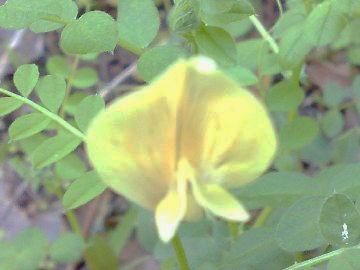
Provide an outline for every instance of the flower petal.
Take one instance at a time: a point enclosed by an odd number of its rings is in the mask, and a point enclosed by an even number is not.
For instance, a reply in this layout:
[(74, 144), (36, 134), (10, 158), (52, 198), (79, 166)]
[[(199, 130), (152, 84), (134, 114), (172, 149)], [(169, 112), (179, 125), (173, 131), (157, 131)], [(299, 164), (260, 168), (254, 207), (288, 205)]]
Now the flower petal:
[(215, 184), (207, 184), (203, 185), (194, 180), (193, 179), (192, 184), (193, 191), (196, 201), (206, 209), (210, 210), (214, 215), (233, 221), (239, 221), (244, 222), (248, 221), (250, 216), (242, 205), (228, 192), (226, 190)]
[(263, 105), (249, 92), (241, 88), (232, 80), (217, 70), (207, 70), (201, 69), (194, 59), (193, 64), (189, 64), (186, 81), (186, 86), (179, 106), (178, 115), (181, 119), (181, 130), (176, 133), (181, 135), (181, 156), (186, 157), (193, 166), (199, 169), (204, 177), (203, 181), (229, 186), (239, 186), (258, 177), (269, 165), (275, 153), (276, 147), (276, 136), (271, 122)]
[(186, 213), (187, 203), (186, 197), (187, 197), (186, 191), (186, 187), (187, 183), (184, 181), (179, 181), (177, 190), (170, 190), (163, 200), (162, 199), (156, 208), (155, 215), (155, 219), (158, 230), (159, 235), (161, 240), (165, 242), (169, 242), (174, 236), (179, 225), (181, 221), (184, 217)]
[(128, 96), (117, 101), (97, 116), (90, 126), (87, 136), (87, 149), (89, 158), (104, 182), (117, 192), (146, 208), (154, 209), (158, 203), (166, 194), (173, 178), (174, 165), (175, 123), (174, 114), (170, 111), (165, 98), (159, 94), (145, 89)]

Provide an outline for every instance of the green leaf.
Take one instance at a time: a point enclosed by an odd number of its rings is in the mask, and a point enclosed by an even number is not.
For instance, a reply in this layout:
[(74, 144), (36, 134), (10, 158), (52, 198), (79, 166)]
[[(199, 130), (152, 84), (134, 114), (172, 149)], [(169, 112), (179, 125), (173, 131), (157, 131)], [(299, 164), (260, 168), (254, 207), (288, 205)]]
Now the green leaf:
[[(78, 13), (78, 8), (76, 4), (73, 0), (62, 0), (60, 1), (53, 1), (53, 3), (47, 7), (46, 11), (47, 15), (46, 16), (39, 14), (39, 20), (33, 22), (30, 26), (30, 30), (36, 33), (47, 32), (53, 31), (63, 27), (65, 23), (66, 23), (76, 18)], [(50, 21), (46, 19), (48, 17), (53, 18), (64, 22), (62, 23), (58, 23)], [(40, 2), (42, 1), (37, 1)]]
[(82, 91), (77, 91), (72, 94), (71, 94), (64, 105), (65, 106), (65, 110), (68, 114), (73, 115), (74, 115), (78, 105), (82, 100), (88, 96), (87, 94), (86, 94)]
[(309, 40), (305, 38), (304, 31), (304, 26), (302, 23), (297, 29), (293, 31), (289, 31), (284, 34), (280, 42), (279, 49), (280, 63), (284, 68), (289, 69), (295, 68), (301, 64), (305, 59), (306, 55), (311, 51), (312, 45)]
[(264, 269), (265, 264), (267, 270), (273, 270), (284, 269), (294, 261), (293, 256), (280, 248), (274, 237), (274, 230), (271, 228), (254, 228), (256, 229), (251, 229), (242, 234), (240, 238), (231, 246), (230, 251), (225, 253), (220, 269), (224, 270), (245, 269)]
[(77, 88), (83, 89), (88, 88), (95, 85), (98, 81), (98, 75), (95, 69), (86, 67), (87, 68), (81, 68), (76, 71), (74, 75), (73, 82), (73, 86)]
[(86, 167), (84, 163), (76, 154), (72, 153), (67, 156), (59, 161), (55, 163), (55, 171), (56, 175), (62, 179), (67, 179), (65, 180), (73, 179), (77, 178), (83, 175), (86, 171)]
[(269, 173), (261, 177), (255, 182), (238, 189), (236, 192), (237, 197), (248, 207), (252, 209), (268, 206), (274, 207), (289, 206), (299, 199), (305, 196), (316, 195), (320, 194), (320, 192), (317, 188), (312, 179), (303, 174), (295, 172), (275, 172), (273, 173)]
[(348, 53), (348, 58), (351, 64), (356, 65), (360, 65), (360, 46), (355, 46), (357, 47), (353, 47), (348, 50), (347, 55)]
[(176, 46), (167, 45), (165, 46), (155, 47), (150, 49), (142, 54), (138, 62), (137, 68), (140, 75), (146, 82), (149, 82), (159, 75), (171, 64), (180, 58), (186, 57), (187, 53), (183, 48)]
[(303, 116), (299, 116), (292, 121), (286, 124), (280, 131), (279, 138), (280, 144), (283, 149), (296, 150), (301, 148), (310, 143), (314, 140), (317, 135), (319, 130), (317, 122), (312, 119), (313, 118)]
[[(43, 232), (36, 228), (27, 228), (16, 235), (14, 239), (10, 242), (5, 245), (6, 248), (1, 247), (1, 241), (0, 244), (1, 251), (0, 254), (0, 265), (1, 269), (12, 270), (39, 270), (41, 262), (45, 259), (47, 246), (48, 242)], [(5, 263), (5, 267), (3, 267)]]
[(14, 111), (23, 105), (24, 104), (20, 101), (12, 97), (3, 97), (1, 98), (0, 99), (0, 117), (8, 114)]
[(334, 149), (332, 155), (332, 161), (336, 163), (350, 163), (359, 162), (360, 160), (360, 155), (359, 157), (360, 149), (360, 133), (358, 129), (351, 129), (345, 133), (337, 138), (331, 143), (333, 143), (333, 147)]
[(323, 2), (316, 5), (307, 18), (305, 24), (305, 29), (304, 33), (305, 37), (312, 45), (317, 46), (323, 46), (328, 44), (335, 40), (339, 35), (342, 30), (346, 24), (346, 18), (343, 10), (340, 6), (341, 2), (345, 2), (347, 1), (328, 0)]
[(327, 199), (322, 207), (320, 218), (320, 227), (322, 234), (327, 241), (332, 245), (337, 246), (342, 246), (355, 245), (359, 243), (360, 233), (360, 215), (355, 206), (353, 202), (350, 198), (343, 194), (334, 194)]
[(337, 256), (332, 257), (329, 261), (327, 268), (327, 270), (340, 270), (338, 269), (345, 270), (356, 270), (360, 269), (360, 250), (356, 248), (349, 248), (339, 255)]
[(160, 25), (160, 20), (158, 11), (153, 1), (151, 0), (118, 0), (117, 18), (117, 22), (119, 33), (119, 40), (121, 46), (132, 51), (137, 51), (146, 48), (153, 40), (156, 36)]
[(36, 88), (38, 96), (43, 104), (51, 111), (56, 113), (60, 107), (65, 97), (66, 83), (64, 79), (56, 75), (47, 75), (39, 80)]
[(69, 64), (66, 58), (62, 56), (58, 55), (57, 55), (49, 58), (46, 64), (46, 68), (49, 74), (53, 75), (57, 75), (63, 78), (67, 78), (70, 74), (70, 69)]
[(201, 2), (200, 0), (202, 12), (215, 14), (218, 13), (223, 13), (228, 11), (231, 9), (235, 2), (235, 0), (225, 0), (221, 1), (215, 0), (202, 0)]
[(321, 196), (314, 196), (312, 197), (305, 197), (297, 201), (289, 208), (285, 212), (280, 219), (279, 223), (276, 230), (276, 239), (280, 246), (287, 251), (292, 252), (304, 251), (317, 248), (326, 243), (326, 242), (321, 233), (319, 225), (320, 212), (326, 198)]
[(345, 124), (342, 115), (339, 111), (334, 109), (327, 112), (325, 114), (321, 119), (320, 125), (324, 133), (327, 137), (332, 138), (336, 136), (342, 131)]
[(68, 210), (80, 207), (93, 199), (102, 193), (106, 189), (106, 185), (102, 183), (100, 179), (97, 175), (95, 171), (90, 171), (73, 182), (67, 189), (65, 193), (63, 198), (63, 202), (64, 208)]
[(269, 89), (266, 94), (266, 103), (271, 111), (279, 111), (288, 112), (297, 109), (302, 102), (304, 98), (304, 91), (297, 85), (290, 81), (286, 80), (276, 84)]
[(185, 34), (197, 29), (200, 25), (199, 10), (198, 2), (194, 0), (182, 0), (175, 4), (175, 5), (172, 9), (169, 15), (168, 19), (170, 28), (173, 32), (177, 33), (181, 33)]
[(344, 87), (334, 83), (326, 83), (323, 90), (323, 100), (325, 104), (326, 105), (331, 108), (339, 106), (344, 99), (346, 98), (348, 94), (344, 89)]
[(194, 38), (200, 53), (214, 59), (219, 65), (224, 66), (230, 66), (236, 64), (237, 52), (235, 43), (233, 39), (230, 34), (221, 28), (208, 26), (208, 27), (204, 26), (198, 30), (195, 34)]
[(75, 120), (78, 126), (81, 130), (85, 132), (93, 118), (101, 111), (105, 108), (105, 103), (101, 96), (97, 95), (90, 95), (92, 96), (88, 96), (81, 101), (77, 108), (75, 112)]
[(36, 85), (38, 81), (39, 77), (39, 72), (38, 67), (34, 64), (27, 64), (20, 66), (16, 71), (14, 75), (14, 83), (18, 91), (25, 97), (29, 95)]
[[(203, 3), (203, 11), (201, 15), (202, 20), (206, 25), (222, 27), (224, 28), (234, 23), (239, 22), (247, 18), (255, 13), (254, 9), (250, 2), (246, 0), (235, 0), (231, 6), (227, 11), (221, 12), (217, 11), (211, 12), (207, 12), (206, 9), (209, 9), (204, 6), (206, 1), (202, 1)], [(219, 2), (224, 8), (223, 2)]]
[(360, 190), (360, 184), (358, 176), (360, 173), (360, 167), (356, 164), (346, 164), (342, 165), (338, 165), (330, 167), (321, 171), (316, 177), (316, 183), (321, 187), (322, 193), (327, 196), (334, 194), (334, 192), (345, 194), (355, 200), (358, 198)]
[(51, 22), (44, 19), (48, 17), (65, 21), (73, 19), (77, 16), (77, 5), (71, 0), (64, 0), (60, 1), (56, 0), (8, 0), (4, 5), (0, 6), (0, 26), (7, 28), (12, 28), (19, 29), (29, 27), (36, 32), (43, 32), (55, 30), (63, 26), (63, 24)]
[(102, 269), (111, 270), (118, 270), (118, 259), (112, 250), (109, 244), (104, 239), (99, 236), (94, 236), (89, 242), (86, 250), (85, 255), (87, 266), (91, 270), (98, 270)]
[(85, 248), (85, 244), (82, 238), (78, 235), (74, 233), (64, 233), (54, 242), (50, 248), (49, 253), (51, 258), (58, 263), (72, 263), (76, 262), (80, 259)]
[(113, 51), (118, 41), (118, 31), (116, 23), (111, 16), (104, 12), (98, 11), (92, 11), (84, 14), (77, 20), (71, 22), (63, 29), (60, 40), (60, 46), (67, 54), (79, 54), (98, 53), (102, 52)]
[(70, 134), (65, 133), (61, 133), (57, 135), (46, 140), (40, 144), (30, 156), (30, 159), (34, 167), (42, 168), (51, 164), (61, 159), (73, 151), (81, 144), (82, 141)]
[(313, 141), (302, 149), (300, 155), (301, 153), (301, 159), (307, 162), (310, 162), (315, 164), (319, 166), (320, 167), (325, 167), (329, 162), (331, 158), (332, 151), (332, 147), (330, 143), (327, 139), (322, 136), (317, 136)]
[(224, 70), (227, 74), (239, 83), (239, 85), (243, 86), (247, 86), (256, 84), (258, 83), (258, 79), (254, 73), (248, 69), (238, 65), (235, 66), (231, 67)]
[(9, 130), (9, 135), (10, 139), (14, 141), (17, 140), (24, 139), (40, 132), (47, 128), (51, 121), (48, 117), (40, 113), (31, 113), (26, 115), (25, 115), (18, 118), (10, 125)]

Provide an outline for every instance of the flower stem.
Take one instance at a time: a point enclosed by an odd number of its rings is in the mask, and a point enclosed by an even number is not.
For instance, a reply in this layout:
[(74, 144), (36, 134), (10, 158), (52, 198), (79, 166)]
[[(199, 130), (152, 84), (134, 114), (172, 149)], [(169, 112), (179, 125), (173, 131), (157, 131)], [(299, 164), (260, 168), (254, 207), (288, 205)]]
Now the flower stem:
[(230, 235), (233, 241), (236, 241), (237, 237), (238, 239), (239, 233), (239, 224), (240, 223), (229, 221), (227, 222)]
[(279, 52), (279, 47), (276, 42), (273, 38), (254, 14), (249, 17), (250, 20), (253, 24), (264, 40), (268, 42), (270, 46), (270, 47), (275, 54), (278, 54)]
[(65, 129), (83, 141), (85, 141), (86, 136), (82, 132), (71, 125), (66, 121), (62, 118), (43, 107), (26, 98), (14, 93), (1, 88), (0, 89), (0, 93), (2, 93), (6, 95), (14, 98), (28, 105), (51, 119), (57, 123)]
[(172, 240), (171, 243), (175, 252), (177, 259), (178, 259), (179, 267), (180, 270), (190, 270), (189, 264), (188, 264), (185, 251), (182, 244), (180, 239), (178, 235), (175, 235)]
[(272, 210), (270, 207), (264, 207), (266, 208), (262, 209), (255, 222), (253, 226), (254, 228), (262, 226), (265, 222), (266, 220), (269, 216), (271, 214)]

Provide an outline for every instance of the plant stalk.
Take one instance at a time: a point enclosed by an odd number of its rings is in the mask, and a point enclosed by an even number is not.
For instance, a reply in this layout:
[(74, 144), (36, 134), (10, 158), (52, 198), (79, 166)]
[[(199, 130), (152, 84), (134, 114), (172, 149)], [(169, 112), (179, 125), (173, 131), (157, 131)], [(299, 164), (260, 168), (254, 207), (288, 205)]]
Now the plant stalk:
[(66, 121), (62, 118), (56, 114), (53, 113), (45, 108), (26, 98), (14, 93), (1, 88), (0, 89), (0, 93), (2, 93), (6, 95), (14, 98), (28, 105), (51, 119), (57, 123), (65, 129), (83, 141), (85, 141), (86, 136), (79, 130), (71, 125)]
[(176, 234), (171, 241), (171, 243), (175, 252), (177, 259), (178, 259), (179, 267), (180, 270), (190, 270), (190, 268), (187, 260), (185, 251), (181, 242), (180, 237)]

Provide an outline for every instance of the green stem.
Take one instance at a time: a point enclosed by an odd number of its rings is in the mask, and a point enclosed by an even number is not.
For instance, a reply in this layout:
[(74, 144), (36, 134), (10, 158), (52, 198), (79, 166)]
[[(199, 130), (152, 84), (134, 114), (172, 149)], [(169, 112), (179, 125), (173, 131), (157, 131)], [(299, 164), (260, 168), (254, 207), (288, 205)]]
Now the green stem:
[(239, 223), (230, 221), (227, 222), (228, 226), (229, 232), (231, 236), (233, 241), (234, 241), (238, 238), (239, 232)]
[(264, 40), (268, 42), (270, 46), (270, 47), (275, 54), (278, 54), (279, 52), (279, 47), (276, 42), (273, 38), (265, 28), (262, 24), (256, 17), (255, 15), (251, 15), (249, 18), (250, 20), (253, 24)]
[[(328, 260), (335, 256), (337, 256), (341, 254), (350, 248), (341, 248), (336, 250), (319, 256), (305, 261), (300, 263), (297, 263), (282, 270), (289, 270), (302, 269), (306, 267), (312, 266), (323, 262)], [(359, 248), (359, 246), (355, 247), (358, 248)]]
[(281, 17), (283, 14), (283, 7), (281, 3), (281, 0), (276, 0), (276, 4), (277, 3), (280, 14)]
[(68, 221), (72, 231), (79, 235), (79, 236), (83, 237), (82, 231), (79, 223), (77, 218), (75, 214), (72, 210), (70, 210), (66, 212), (65, 215)]
[(175, 235), (171, 242), (179, 263), (180, 270), (190, 270), (189, 264), (188, 264), (185, 251), (182, 244), (180, 239), (178, 235)]
[(73, 63), (71, 67), (70, 73), (67, 80), (67, 87), (66, 87), (64, 100), (61, 107), (59, 111), (59, 115), (62, 117), (66, 116), (65, 115), (65, 106), (68, 99), (70, 95), (74, 79), (75, 73), (78, 67), (80, 58), (77, 54), (77, 56), (75, 56)]
[[(82, 230), (78, 220), (73, 210), (70, 210), (65, 212), (65, 215), (68, 222), (72, 231), (79, 235), (79, 236), (84, 237), (82, 233)], [(59, 188), (55, 188), (53, 192), (60, 201), (62, 200), (64, 192), (63, 191), (61, 187), (57, 187)]]
[(267, 218), (268, 218), (272, 211), (273, 210), (269, 207), (265, 207), (258, 216), (253, 226), (254, 228), (262, 226), (265, 222)]
[(53, 113), (41, 106), (26, 98), (11, 92), (4, 89), (0, 88), (0, 93), (2, 93), (6, 95), (14, 98), (28, 105), (51, 119), (57, 123), (75, 136), (84, 141), (85, 141), (86, 136), (82, 132), (71, 125), (66, 121), (64, 119)]

